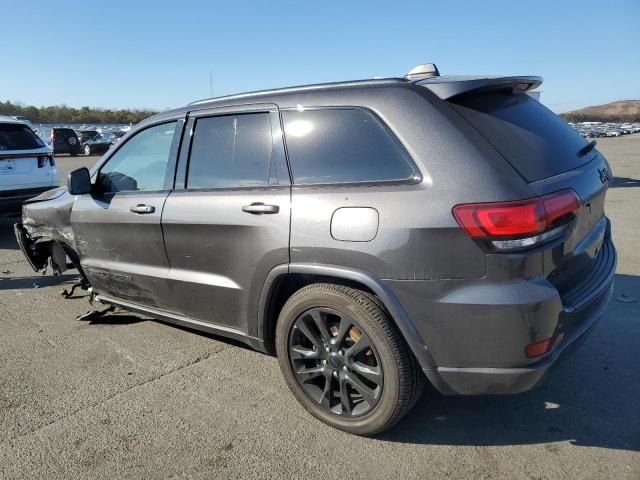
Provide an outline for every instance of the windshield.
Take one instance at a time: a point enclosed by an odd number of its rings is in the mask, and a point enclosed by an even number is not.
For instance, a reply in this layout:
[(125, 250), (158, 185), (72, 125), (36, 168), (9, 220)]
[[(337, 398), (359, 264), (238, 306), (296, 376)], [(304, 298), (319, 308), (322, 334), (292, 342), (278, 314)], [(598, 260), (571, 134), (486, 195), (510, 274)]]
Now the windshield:
[(20, 124), (0, 123), (0, 151), (7, 150), (23, 150), (36, 149), (46, 147), (42, 141), (28, 126)]

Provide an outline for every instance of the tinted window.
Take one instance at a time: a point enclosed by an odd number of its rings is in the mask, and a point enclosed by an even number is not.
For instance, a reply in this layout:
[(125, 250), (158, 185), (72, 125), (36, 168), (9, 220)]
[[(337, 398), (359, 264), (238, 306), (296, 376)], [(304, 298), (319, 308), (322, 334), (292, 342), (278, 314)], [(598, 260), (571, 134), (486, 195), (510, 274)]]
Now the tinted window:
[(102, 168), (98, 177), (98, 183), (102, 191), (106, 192), (162, 190), (164, 187), (173, 139), (177, 121), (147, 128), (128, 140), (108, 161)]
[(191, 150), (187, 183), (187, 188), (219, 188), (268, 186), (269, 175), (272, 153), (272, 139), (270, 113), (257, 113), (203, 118), (197, 119)]
[(4, 123), (0, 123), (0, 151), (5, 150), (24, 150), (41, 148), (45, 146), (38, 136), (26, 125)]
[(483, 135), (511, 164), (524, 177), (529, 181), (539, 180), (571, 170), (588, 161), (590, 156), (578, 157), (577, 152), (586, 145), (585, 140), (563, 120), (527, 94), (487, 93), (457, 97), (450, 104)]
[(367, 111), (359, 109), (324, 109), (326, 110), (287, 111), (283, 112), (286, 141), (295, 184), (314, 184), (389, 181), (395, 181), (411, 179), (415, 173), (407, 154), (390, 132), (374, 115)]
[(66, 138), (69, 137), (77, 137), (77, 135), (75, 131), (71, 129), (61, 128), (54, 128), (53, 130), (55, 135), (58, 136)]

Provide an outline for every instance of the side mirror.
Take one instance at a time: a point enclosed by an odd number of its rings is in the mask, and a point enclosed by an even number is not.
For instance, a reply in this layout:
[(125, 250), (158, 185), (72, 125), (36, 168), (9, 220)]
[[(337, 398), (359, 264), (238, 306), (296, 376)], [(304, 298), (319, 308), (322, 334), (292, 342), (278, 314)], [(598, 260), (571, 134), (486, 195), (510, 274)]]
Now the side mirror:
[(89, 170), (85, 167), (80, 168), (72, 171), (68, 174), (67, 183), (67, 187), (70, 194), (74, 195), (78, 195), (91, 193), (91, 180)]

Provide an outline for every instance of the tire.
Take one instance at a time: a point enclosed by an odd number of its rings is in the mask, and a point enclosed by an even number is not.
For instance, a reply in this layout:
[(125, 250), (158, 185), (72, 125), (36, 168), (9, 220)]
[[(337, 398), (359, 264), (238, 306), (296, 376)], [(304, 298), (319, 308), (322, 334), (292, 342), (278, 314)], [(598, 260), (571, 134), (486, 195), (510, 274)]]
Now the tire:
[[(306, 410), (324, 423), (349, 433), (364, 436), (378, 434), (394, 426), (414, 405), (420, 396), (425, 379), (415, 359), (379, 299), (372, 294), (340, 285), (320, 283), (306, 286), (294, 293), (281, 309), (276, 328), (276, 351), (280, 367), (288, 387)], [(367, 349), (358, 353), (361, 341)], [(325, 329), (314, 328), (319, 324), (325, 325)]]
[(92, 152), (91, 153), (91, 149), (90, 145), (85, 145), (84, 148), (84, 153), (86, 156), (90, 156)]

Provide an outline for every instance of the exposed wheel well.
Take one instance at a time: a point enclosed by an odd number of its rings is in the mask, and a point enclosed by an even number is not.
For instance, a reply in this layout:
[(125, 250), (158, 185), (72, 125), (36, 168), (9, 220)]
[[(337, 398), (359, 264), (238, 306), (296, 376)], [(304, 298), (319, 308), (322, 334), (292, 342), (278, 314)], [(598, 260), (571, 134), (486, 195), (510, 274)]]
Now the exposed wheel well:
[(317, 283), (329, 283), (346, 286), (367, 292), (372, 295), (375, 295), (373, 291), (365, 285), (361, 283), (338, 277), (312, 274), (300, 274), (288, 273), (277, 277), (272, 286), (265, 307), (263, 314), (262, 329), (261, 333), (266, 351), (271, 354), (275, 354), (275, 331), (278, 317), (283, 306), (290, 297), (298, 290), (310, 284)]

